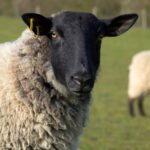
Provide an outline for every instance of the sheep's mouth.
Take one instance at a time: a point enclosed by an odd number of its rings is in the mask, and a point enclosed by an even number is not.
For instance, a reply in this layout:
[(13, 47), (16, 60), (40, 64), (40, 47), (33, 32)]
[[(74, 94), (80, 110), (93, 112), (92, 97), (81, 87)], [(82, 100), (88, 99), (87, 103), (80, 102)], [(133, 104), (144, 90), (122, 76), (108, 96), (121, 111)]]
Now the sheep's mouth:
[(68, 87), (69, 90), (71, 94), (72, 95), (79, 98), (84, 98), (90, 95), (90, 94), (92, 90), (92, 86), (88, 87), (84, 87), (76, 88), (74, 86), (72, 87)]
[(74, 91), (76, 90), (72, 91), (71, 92), (74, 96), (82, 98), (88, 96), (90, 94), (91, 90), (84, 91), (80, 90), (81, 91)]

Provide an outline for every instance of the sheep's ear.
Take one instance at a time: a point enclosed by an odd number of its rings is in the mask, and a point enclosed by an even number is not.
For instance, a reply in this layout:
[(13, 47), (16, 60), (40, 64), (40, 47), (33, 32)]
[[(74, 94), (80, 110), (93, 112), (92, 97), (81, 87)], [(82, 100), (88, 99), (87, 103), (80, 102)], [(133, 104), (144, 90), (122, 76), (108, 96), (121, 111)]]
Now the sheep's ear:
[(104, 26), (105, 26), (104, 28), (105, 32), (104, 30), (104, 36), (110, 36), (108, 37), (118, 36), (127, 31), (133, 26), (136, 21), (138, 17), (138, 15), (136, 14), (124, 14), (126, 15), (122, 15), (109, 20), (103, 20)]
[(22, 15), (22, 18), (26, 24), (27, 24), (30, 29), (31, 30), (37, 35), (45, 35), (49, 32), (52, 25), (51, 20), (50, 18), (47, 18), (39, 14), (31, 13), (26, 13)]

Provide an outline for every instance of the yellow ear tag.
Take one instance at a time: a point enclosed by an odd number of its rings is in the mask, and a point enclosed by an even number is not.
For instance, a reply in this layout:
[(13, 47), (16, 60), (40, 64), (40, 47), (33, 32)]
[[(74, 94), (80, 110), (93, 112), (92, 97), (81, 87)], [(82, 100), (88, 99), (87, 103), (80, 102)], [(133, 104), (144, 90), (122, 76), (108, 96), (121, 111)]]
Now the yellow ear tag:
[(30, 30), (33, 31), (33, 26), (34, 18), (31, 18), (30, 21)]
[(40, 26), (36, 26), (37, 35), (39, 36), (40, 34)]

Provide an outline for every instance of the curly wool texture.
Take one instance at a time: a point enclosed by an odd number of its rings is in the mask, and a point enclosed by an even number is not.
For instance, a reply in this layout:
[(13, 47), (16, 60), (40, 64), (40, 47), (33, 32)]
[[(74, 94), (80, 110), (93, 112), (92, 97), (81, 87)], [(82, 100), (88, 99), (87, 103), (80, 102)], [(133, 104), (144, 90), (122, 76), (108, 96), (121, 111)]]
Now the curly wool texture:
[(150, 63), (150, 51), (144, 51), (135, 55), (133, 58), (129, 68), (129, 81), (128, 94), (130, 98), (137, 98), (146, 94), (150, 92), (150, 67), (149, 69)]
[(82, 129), (84, 126), (88, 110), (89, 100), (90, 102), (90, 96), (83, 100), (73, 98), (64, 96), (62, 95), (66, 95), (67, 90), (62, 85), (58, 83), (55, 79), (50, 61), (50, 50), (48, 45), (48, 41), (47, 37), (41, 37), (35, 38), (33, 33), (29, 30), (25, 30), (22, 35), (19, 39), (13, 42), (2, 44), (0, 46), (0, 92), (0, 149), (3, 150), (76, 150), (78, 146), (78, 140), (79, 136), (82, 132)]

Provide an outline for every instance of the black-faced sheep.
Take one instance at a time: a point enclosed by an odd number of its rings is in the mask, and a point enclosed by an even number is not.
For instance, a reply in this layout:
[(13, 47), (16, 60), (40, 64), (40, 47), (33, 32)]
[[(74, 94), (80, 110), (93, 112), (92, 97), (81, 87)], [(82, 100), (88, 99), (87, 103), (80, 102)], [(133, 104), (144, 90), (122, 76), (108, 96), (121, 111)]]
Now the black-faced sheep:
[(128, 89), (129, 105), (129, 111), (132, 116), (136, 115), (135, 114), (134, 109), (134, 101), (137, 100), (138, 100), (138, 109), (139, 111), (142, 116), (145, 116), (145, 112), (144, 110), (143, 103), (144, 97), (150, 93), (150, 80), (149, 82), (150, 70), (149, 68), (150, 62), (149, 63), (150, 57), (150, 51), (142, 51), (135, 55), (134, 56), (130, 65), (129, 70), (129, 85)]
[(26, 14), (23, 15), (23, 19), (30, 29), (25, 30), (21, 36), (16, 41), (0, 45), (0, 99), (0, 149), (3, 150), (76, 150), (78, 146), (78, 141), (87, 118), (88, 108), (91, 98), (91, 91), (93, 87), (99, 65), (100, 65), (100, 47), (102, 37), (109, 36), (117, 36), (125, 32), (134, 24), (137, 19), (137, 14), (130, 14), (124, 15), (108, 20), (101, 20), (89, 13), (67, 12), (63, 12), (52, 17), (47, 18), (41, 15), (32, 13)]

